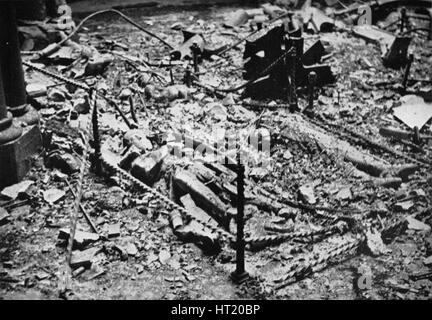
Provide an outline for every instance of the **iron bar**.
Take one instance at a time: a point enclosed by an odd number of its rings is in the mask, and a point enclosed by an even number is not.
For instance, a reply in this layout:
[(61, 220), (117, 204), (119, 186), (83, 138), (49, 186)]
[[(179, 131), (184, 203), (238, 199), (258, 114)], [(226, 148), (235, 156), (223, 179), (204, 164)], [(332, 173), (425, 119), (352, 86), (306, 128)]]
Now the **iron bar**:
[(231, 274), (231, 278), (234, 282), (238, 284), (242, 283), (247, 280), (249, 276), (245, 269), (245, 252), (244, 229), (244, 178), (245, 170), (244, 166), (241, 162), (241, 153), (238, 149), (237, 158), (237, 215), (236, 219), (237, 225), (236, 253), (236, 270)]

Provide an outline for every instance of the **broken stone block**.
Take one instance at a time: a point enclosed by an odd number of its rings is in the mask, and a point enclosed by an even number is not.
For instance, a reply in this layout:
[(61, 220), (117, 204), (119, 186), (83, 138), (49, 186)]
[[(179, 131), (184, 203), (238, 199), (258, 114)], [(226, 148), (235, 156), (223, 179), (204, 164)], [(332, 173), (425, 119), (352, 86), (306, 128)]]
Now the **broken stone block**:
[(432, 266), (432, 256), (428, 256), (430, 257), (425, 258), (423, 262), (425, 265), (429, 267)]
[(261, 7), (265, 14), (269, 15), (271, 19), (277, 18), (278, 17), (287, 12), (287, 10), (276, 5), (273, 5), (269, 3), (268, 3), (261, 5)]
[(102, 248), (98, 247), (94, 247), (81, 251), (73, 251), (70, 265), (73, 269), (81, 267), (90, 268), (93, 260), (96, 255), (100, 252), (101, 252)]
[(70, 154), (66, 153), (55, 152), (51, 154), (50, 154), (47, 159), (47, 166), (54, 167), (58, 169), (62, 172), (66, 174), (71, 174), (79, 171), (80, 167), (80, 161), (74, 156)]
[(163, 90), (162, 95), (167, 101), (173, 101), (179, 98), (179, 94), (180, 94), (178, 89), (177, 86), (170, 86)]
[(19, 194), (24, 193), (25, 193), (30, 186), (30, 185), (34, 184), (34, 181), (29, 180), (25, 180), (15, 184), (14, 184), (5, 188), (1, 191), (1, 195), (5, 196), (13, 200), (17, 198)]
[(124, 101), (129, 99), (133, 94), (132, 90), (128, 88), (123, 88), (125, 89), (122, 89), (118, 97), (119, 97), (120, 100)]
[(428, 225), (416, 219), (412, 216), (410, 216), (406, 218), (406, 219), (408, 223), (408, 229), (419, 231), (430, 231), (431, 229), (432, 228)]
[(235, 104), (235, 101), (232, 94), (231, 93), (226, 96), (225, 97), (222, 101), (222, 105), (226, 106), (230, 106)]
[(229, 221), (226, 213), (227, 207), (219, 198), (215, 193), (200, 181), (197, 178), (197, 177), (188, 171), (184, 170), (179, 170), (181, 171), (177, 171), (173, 178), (173, 184), (175, 188), (176, 195), (181, 196), (187, 193), (189, 193), (197, 205), (205, 210), (210, 214), (216, 219), (225, 225), (228, 225)]
[(245, 9), (245, 10), (249, 17), (261, 16), (264, 15), (264, 11), (263, 8), (253, 8), (249, 9)]
[(398, 178), (391, 177), (387, 178), (377, 178), (373, 179), (373, 181), (374, 185), (378, 186), (382, 186), (387, 188), (391, 188), (398, 189), (402, 183), (403, 182), (401, 178)]
[(147, 132), (142, 129), (133, 129), (126, 132), (123, 138), (123, 144), (126, 148), (132, 145), (136, 147), (144, 152), (153, 149), (153, 145), (147, 137), (146, 133)]
[(43, 96), (45, 96), (47, 93), (47, 86), (43, 84), (37, 83), (31, 83), (33, 84), (29, 84), (26, 86), (26, 90), (29, 97), (36, 98)]
[(197, 218), (201, 220), (199, 221), (204, 221), (213, 226), (216, 227), (218, 226), (217, 222), (213, 219), (203, 210), (197, 206), (190, 195), (191, 194), (188, 194), (180, 198), (180, 200), (184, 207), (188, 212), (188, 213)]
[(118, 224), (109, 225), (106, 227), (107, 231), (108, 238), (112, 238), (120, 236), (120, 223), (116, 223)]
[(112, 63), (113, 59), (113, 57), (109, 55), (100, 55), (91, 59), (87, 65), (86, 65), (84, 73), (84, 76), (95, 76), (103, 73), (108, 66)]
[(40, 271), (36, 273), (35, 276), (37, 280), (41, 281), (50, 277), (50, 274), (44, 271)]
[(131, 242), (129, 242), (125, 247), (125, 249), (128, 255), (131, 256), (136, 256), (138, 253), (139, 252), (135, 244)]
[(128, 258), (128, 254), (125, 246), (118, 244), (114, 244), (112, 247), (113, 250), (117, 251), (120, 255), (121, 262), (122, 261), (126, 261)]
[(283, 154), (283, 158), (286, 160), (288, 160), (292, 158), (293, 157), (292, 153), (288, 150), (286, 150)]
[(183, 220), (179, 211), (177, 210), (172, 210), (170, 213), (170, 219), (171, 225), (174, 231), (183, 226)]
[(205, 165), (200, 162), (196, 162), (191, 166), (188, 167), (188, 170), (194, 174), (201, 181), (206, 184), (211, 181), (217, 179), (215, 171), (211, 170), (211, 169), (206, 167)]
[(74, 99), (73, 106), (74, 109), (77, 113), (82, 114), (86, 114), (89, 112), (90, 108), (89, 102), (88, 99), (84, 98), (79, 98), (75, 100)]
[(382, 254), (385, 254), (391, 251), (384, 244), (380, 233), (375, 231), (368, 231), (366, 234), (367, 246), (373, 256), (378, 256)]
[(339, 190), (340, 191), (336, 194), (336, 198), (339, 200), (348, 200), (352, 199), (353, 196), (351, 191), (350, 187), (346, 187)]
[(299, 189), (299, 194), (302, 200), (307, 203), (312, 205), (316, 203), (317, 201), (314, 192), (313, 185), (309, 184), (308, 184), (301, 186)]
[(168, 148), (165, 146), (158, 150), (146, 155), (139, 157), (133, 161), (131, 168), (131, 174), (135, 177), (148, 185), (151, 185), (157, 181), (160, 175), (164, 159), (168, 154)]
[(246, 23), (249, 19), (250, 18), (246, 11), (244, 9), (240, 9), (236, 11), (232, 13), (231, 13), (227, 20), (224, 24), (224, 26), (231, 28), (240, 26)]
[(44, 200), (50, 204), (53, 204), (65, 196), (65, 191), (59, 189), (53, 188), (51, 189), (45, 190), (43, 194)]
[(394, 205), (394, 209), (398, 211), (406, 211), (413, 207), (414, 206), (414, 202), (410, 200), (408, 201), (399, 202)]
[(169, 251), (165, 250), (161, 250), (159, 253), (158, 257), (161, 264), (166, 264), (171, 257), (171, 255)]
[(225, 121), (227, 118), (227, 111), (225, 106), (224, 106), (220, 103), (215, 102), (213, 103), (209, 103), (209, 104), (205, 106), (205, 113), (209, 115), (216, 120), (223, 121)]
[(99, 193), (98, 196), (96, 205), (100, 210), (119, 211), (123, 208), (123, 203), (125, 195), (125, 191), (119, 187), (114, 187), (110, 188), (104, 192)]
[(86, 268), (82, 266), (80, 267), (79, 267), (72, 272), (72, 277), (75, 278), (82, 274), (86, 269)]
[(134, 146), (132, 146), (122, 158), (119, 163), (119, 167), (127, 171), (129, 171), (131, 168), (133, 161), (138, 158), (141, 154), (141, 150), (138, 148)]
[(202, 248), (205, 252), (212, 253), (216, 253), (220, 251), (220, 246), (219, 239), (217, 235), (210, 232), (207, 228), (203, 228), (202, 225), (192, 220), (188, 225), (180, 228), (174, 233), (179, 237), (180, 240), (187, 242), (192, 242), (196, 244)]
[[(76, 229), (74, 240), (74, 247), (82, 248), (91, 243), (98, 241), (100, 237), (99, 236), (98, 234), (83, 231), (77, 230)], [(63, 228), (59, 230), (59, 233), (58, 237), (59, 239), (68, 240), (70, 231), (69, 228)]]

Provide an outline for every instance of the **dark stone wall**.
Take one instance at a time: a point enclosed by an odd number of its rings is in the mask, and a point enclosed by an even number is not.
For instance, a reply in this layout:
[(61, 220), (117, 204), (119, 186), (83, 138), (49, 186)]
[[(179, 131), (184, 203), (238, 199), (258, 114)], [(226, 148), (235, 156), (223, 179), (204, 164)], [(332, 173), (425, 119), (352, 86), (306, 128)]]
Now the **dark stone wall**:
[(16, 9), (18, 19), (33, 20), (38, 20), (40, 21), (45, 19), (48, 17), (55, 17), (58, 15), (57, 11), (59, 5), (66, 4), (66, 0), (34, 0), (30, 1), (16, 1)]

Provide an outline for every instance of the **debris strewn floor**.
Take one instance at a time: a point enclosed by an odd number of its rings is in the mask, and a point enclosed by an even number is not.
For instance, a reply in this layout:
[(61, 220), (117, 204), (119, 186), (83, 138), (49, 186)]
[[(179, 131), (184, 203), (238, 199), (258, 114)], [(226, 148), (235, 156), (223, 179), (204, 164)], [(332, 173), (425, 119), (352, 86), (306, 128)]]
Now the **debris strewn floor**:
[[(193, 57), (193, 50), (180, 44), (197, 34), (181, 33), (182, 28), (202, 34), (204, 51), (211, 54), (198, 65), (198, 71), (186, 60), (169, 60), (170, 48), (112, 14), (93, 18), (78, 34), (81, 51), (61, 50), (46, 59), (31, 62), (24, 56), (28, 89), (39, 108), (46, 152), (34, 160), (33, 168), (24, 181), (1, 191), (0, 210), (0, 297), (7, 299), (58, 299), (64, 270), (67, 244), (84, 146), (80, 131), (88, 126), (92, 109), (97, 105), (101, 142), (102, 174), (96, 175), (94, 166), (86, 170), (72, 255), (72, 297), (88, 299), (431, 299), (432, 236), (431, 232), (432, 152), (430, 109), (432, 41), (414, 35), (408, 48), (415, 53), (407, 85), (402, 86), (406, 63), (392, 69), (383, 63), (382, 48), (348, 32), (349, 18), (339, 19), (345, 23), (326, 31), (330, 21), (312, 22), (313, 32), (304, 33), (305, 48), (319, 41), (324, 51), (319, 55), (318, 62), (329, 66), (335, 79), (316, 86), (312, 110), (307, 111), (308, 99), (307, 85), (297, 88), (298, 104), (294, 111), (283, 97), (256, 100), (215, 89), (236, 87), (243, 83), (244, 43), (220, 56), (220, 51), (248, 34), (263, 19), (269, 21), (277, 8), (267, 7), (266, 12), (244, 7), (219, 7), (205, 10), (163, 13), (147, 16), (144, 9), (123, 10), (127, 15), (186, 55)], [(212, 161), (212, 152), (228, 140), (237, 136), (243, 142), (242, 151), (246, 158), (245, 202), (246, 268), (252, 278), (238, 287), (228, 277), (235, 268), (235, 247), (229, 237), (235, 238), (237, 189), (234, 169)], [(98, 90), (97, 98), (82, 88), (44, 74), (42, 68)], [(236, 159), (236, 151), (224, 149), (223, 158)], [(186, 69), (192, 74), (191, 86), (185, 85)], [(250, 143), (255, 134), (262, 148)], [(196, 149), (205, 145), (207, 154), (199, 154)], [(140, 180), (142, 185), (132, 183), (128, 175)], [(389, 15), (382, 23), (390, 23), (393, 16)], [(265, 150), (266, 139), (270, 141), (270, 150)], [(183, 209), (168, 204), (174, 202)]]

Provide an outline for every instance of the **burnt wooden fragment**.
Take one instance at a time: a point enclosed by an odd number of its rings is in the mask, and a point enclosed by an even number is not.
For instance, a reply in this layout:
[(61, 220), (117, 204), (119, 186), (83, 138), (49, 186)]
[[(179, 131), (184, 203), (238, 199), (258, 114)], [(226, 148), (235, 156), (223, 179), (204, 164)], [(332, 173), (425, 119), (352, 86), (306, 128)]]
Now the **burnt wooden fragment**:
[[(262, 98), (284, 98), (295, 101), (296, 91), (295, 89), (300, 86), (306, 86), (308, 83), (308, 74), (313, 72), (317, 75), (315, 85), (320, 86), (334, 82), (335, 78), (329, 65), (321, 64), (321, 58), (325, 55), (325, 51), (324, 47), (320, 41), (304, 44), (304, 38), (292, 36), (298, 34), (298, 32), (286, 35), (283, 26), (278, 26), (266, 32), (258, 33), (253, 39), (246, 43), (244, 55), (245, 60), (244, 69), (245, 67), (244, 78), (248, 80), (253, 80), (246, 88), (244, 92), (245, 96), (259, 99)], [(295, 49), (295, 55), (288, 55), (278, 63), (277, 61), (282, 55), (291, 49)]]

